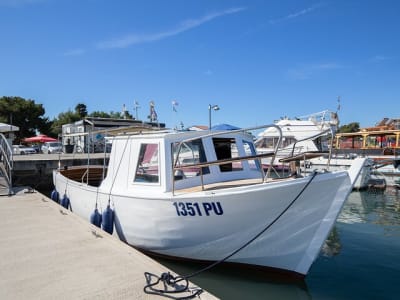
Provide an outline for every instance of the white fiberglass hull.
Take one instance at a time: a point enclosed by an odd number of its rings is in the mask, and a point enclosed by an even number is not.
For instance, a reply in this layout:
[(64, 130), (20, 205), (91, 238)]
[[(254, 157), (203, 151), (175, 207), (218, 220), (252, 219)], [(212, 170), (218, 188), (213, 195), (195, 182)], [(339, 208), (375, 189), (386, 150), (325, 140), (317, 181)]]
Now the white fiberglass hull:
[[(372, 161), (366, 158), (360, 157), (354, 159), (338, 158), (331, 158), (329, 162), (329, 171), (339, 171), (348, 170), (355, 164), (362, 164), (360, 172), (354, 177), (353, 188), (357, 190), (364, 189), (368, 187), (369, 182), (371, 178), (371, 171)], [(321, 170), (328, 167), (328, 159), (324, 157), (314, 158), (309, 160), (310, 165), (309, 165), (311, 169), (317, 169)]]
[[(359, 157), (354, 159), (338, 158), (332, 158), (329, 160), (325, 157), (319, 157), (315, 158), (309, 159), (304, 163), (304, 161), (300, 161), (300, 170), (302, 175), (307, 175), (317, 170), (321, 171), (324, 170), (329, 169), (329, 171), (334, 172), (350, 170), (353, 165), (357, 164), (361, 164), (363, 165), (359, 172), (353, 179), (352, 183), (355, 190), (365, 189), (368, 188), (372, 173), (372, 161), (367, 158)], [(286, 167), (288, 173), (289, 171), (289, 166), (282, 163), (281, 165), (276, 164), (274, 167), (278, 172)], [(263, 160), (264, 167), (269, 166), (270, 162), (269, 158)]]
[(121, 239), (134, 247), (160, 254), (174, 257), (197, 260), (216, 261), (225, 257), (243, 245), (268, 226), (273, 223), (260, 237), (228, 260), (230, 262), (275, 268), (305, 275), (316, 258), (340, 211), (352, 187), (347, 172), (317, 174), (307, 186), (312, 177), (224, 189), (191, 193), (152, 195), (148, 193), (141, 195), (140, 191), (134, 195), (124, 195), (122, 191), (116, 191), (109, 197), (109, 192), (77, 182), (68, 180), (56, 170), (54, 176), (55, 187), (62, 198), (64, 190), (70, 200), (70, 209), (88, 221), (97, 203), (100, 210), (106, 208), (109, 198), (115, 213), (115, 229)]
[[(375, 168), (373, 169), (372, 174), (373, 174), (375, 178), (380, 178), (384, 179), (387, 186), (398, 186), (400, 181), (400, 170), (399, 168), (395, 168), (393, 164), (388, 164), (381, 167)], [(394, 157), (390, 157), (389, 159), (394, 159)], [(386, 158), (381, 158), (381, 160), (385, 159)]]

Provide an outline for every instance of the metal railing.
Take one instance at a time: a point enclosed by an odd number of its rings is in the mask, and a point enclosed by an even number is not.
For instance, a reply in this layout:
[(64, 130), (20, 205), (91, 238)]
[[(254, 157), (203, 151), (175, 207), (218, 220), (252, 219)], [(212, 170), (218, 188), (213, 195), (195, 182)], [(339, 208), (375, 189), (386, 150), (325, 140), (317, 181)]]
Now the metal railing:
[(3, 174), (8, 184), (9, 191), (9, 195), (12, 194), (12, 181), (13, 159), (13, 154), (12, 149), (7, 140), (5, 136), (1, 133), (0, 134), (0, 162), (2, 166), (3, 172)]
[[(330, 128), (321, 132), (317, 134), (297, 141), (293, 144), (292, 149), (290, 156), (294, 156), (296, 147), (296, 144), (307, 140), (313, 140), (319, 137), (321, 137), (329, 134), (331, 137), (331, 142), (328, 154), (328, 158), (327, 169), (329, 170), (330, 163), (332, 155), (333, 143), (335, 133), (332, 127), (330, 127)], [(319, 152), (323, 153), (322, 149), (321, 148)]]
[[(175, 193), (175, 171), (187, 168), (191, 168), (196, 167), (200, 169), (201, 187), (203, 191), (204, 189), (203, 167), (206, 167), (216, 165), (221, 165), (229, 163), (251, 160), (257, 160), (260, 165), (260, 173), (261, 177), (264, 182), (269, 178), (270, 178), (271, 168), (268, 168), (267, 174), (264, 174), (263, 168), (261, 166), (261, 158), (272, 157), (271, 161), (271, 165), (273, 165), (277, 152), (282, 142), (282, 131), (280, 127), (274, 124), (269, 124), (271, 125), (266, 125), (242, 129), (213, 132), (191, 138), (180, 141), (177, 147), (176, 158), (172, 157), (172, 178), (173, 182), (172, 187), (172, 192)], [(192, 141), (219, 136), (227, 135), (231, 138), (233, 133), (248, 132), (266, 128), (273, 127), (277, 129), (279, 133), (279, 139), (273, 152), (261, 154), (249, 155), (217, 160), (213, 161), (194, 163), (195, 164), (180, 165), (179, 162), (181, 151), (183, 146)], [(171, 151), (171, 155), (174, 156), (174, 151)]]

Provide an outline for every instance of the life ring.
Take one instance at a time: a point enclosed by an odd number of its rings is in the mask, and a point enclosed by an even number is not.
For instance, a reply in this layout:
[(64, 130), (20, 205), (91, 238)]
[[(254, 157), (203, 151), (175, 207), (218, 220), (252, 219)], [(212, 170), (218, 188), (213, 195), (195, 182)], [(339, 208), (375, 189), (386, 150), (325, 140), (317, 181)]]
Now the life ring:
[(386, 147), (385, 149), (384, 147), (382, 154), (385, 155), (394, 155), (394, 152), (392, 148), (390, 148)]

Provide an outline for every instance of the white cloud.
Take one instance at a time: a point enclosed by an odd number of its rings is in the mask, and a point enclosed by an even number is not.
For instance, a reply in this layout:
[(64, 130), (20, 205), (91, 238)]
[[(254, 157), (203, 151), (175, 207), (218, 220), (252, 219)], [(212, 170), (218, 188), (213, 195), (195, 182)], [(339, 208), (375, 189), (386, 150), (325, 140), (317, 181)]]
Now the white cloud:
[(74, 49), (67, 51), (63, 53), (63, 56), (77, 56), (85, 54), (86, 50), (82, 49)]
[(305, 80), (310, 78), (310, 76), (309, 72), (303, 69), (291, 69), (287, 71), (287, 75), (290, 79), (297, 80)]
[(373, 63), (378, 63), (388, 60), (392, 59), (391, 58), (383, 55), (377, 55), (373, 57), (368, 60)]
[(287, 76), (292, 79), (297, 80), (305, 80), (310, 78), (317, 73), (333, 70), (341, 69), (345, 67), (336, 63), (322, 63), (320, 64), (309, 64), (290, 69), (287, 72)]
[(308, 14), (312, 12), (318, 8), (322, 6), (322, 3), (318, 3), (309, 7), (293, 13), (287, 15), (279, 18), (270, 20), (269, 22), (272, 24), (274, 24), (286, 21), (292, 19), (297, 18), (304, 15)]
[(180, 34), (189, 30), (200, 26), (217, 18), (227, 15), (237, 13), (246, 9), (242, 7), (238, 8), (232, 8), (219, 12), (211, 13), (197, 19), (190, 19), (183, 22), (177, 26), (177, 28), (156, 33), (144, 34), (132, 34), (124, 36), (114, 39), (98, 43), (96, 46), (99, 49), (124, 48), (137, 44), (152, 42), (164, 39), (173, 36)]
[(324, 64), (320, 64), (310, 65), (310, 69), (319, 70), (327, 70), (338, 69), (343, 68), (343, 66), (336, 63), (322, 63)]

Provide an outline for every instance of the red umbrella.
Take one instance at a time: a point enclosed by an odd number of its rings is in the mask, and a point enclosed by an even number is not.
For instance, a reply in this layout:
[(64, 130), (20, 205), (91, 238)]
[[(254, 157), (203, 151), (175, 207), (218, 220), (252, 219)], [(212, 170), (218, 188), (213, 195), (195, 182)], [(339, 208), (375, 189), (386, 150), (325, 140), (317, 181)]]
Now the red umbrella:
[(26, 138), (22, 141), (27, 142), (33, 143), (36, 142), (41, 142), (39, 143), (50, 142), (57, 141), (57, 139), (53, 138), (43, 134), (40, 134), (40, 135), (32, 137)]

